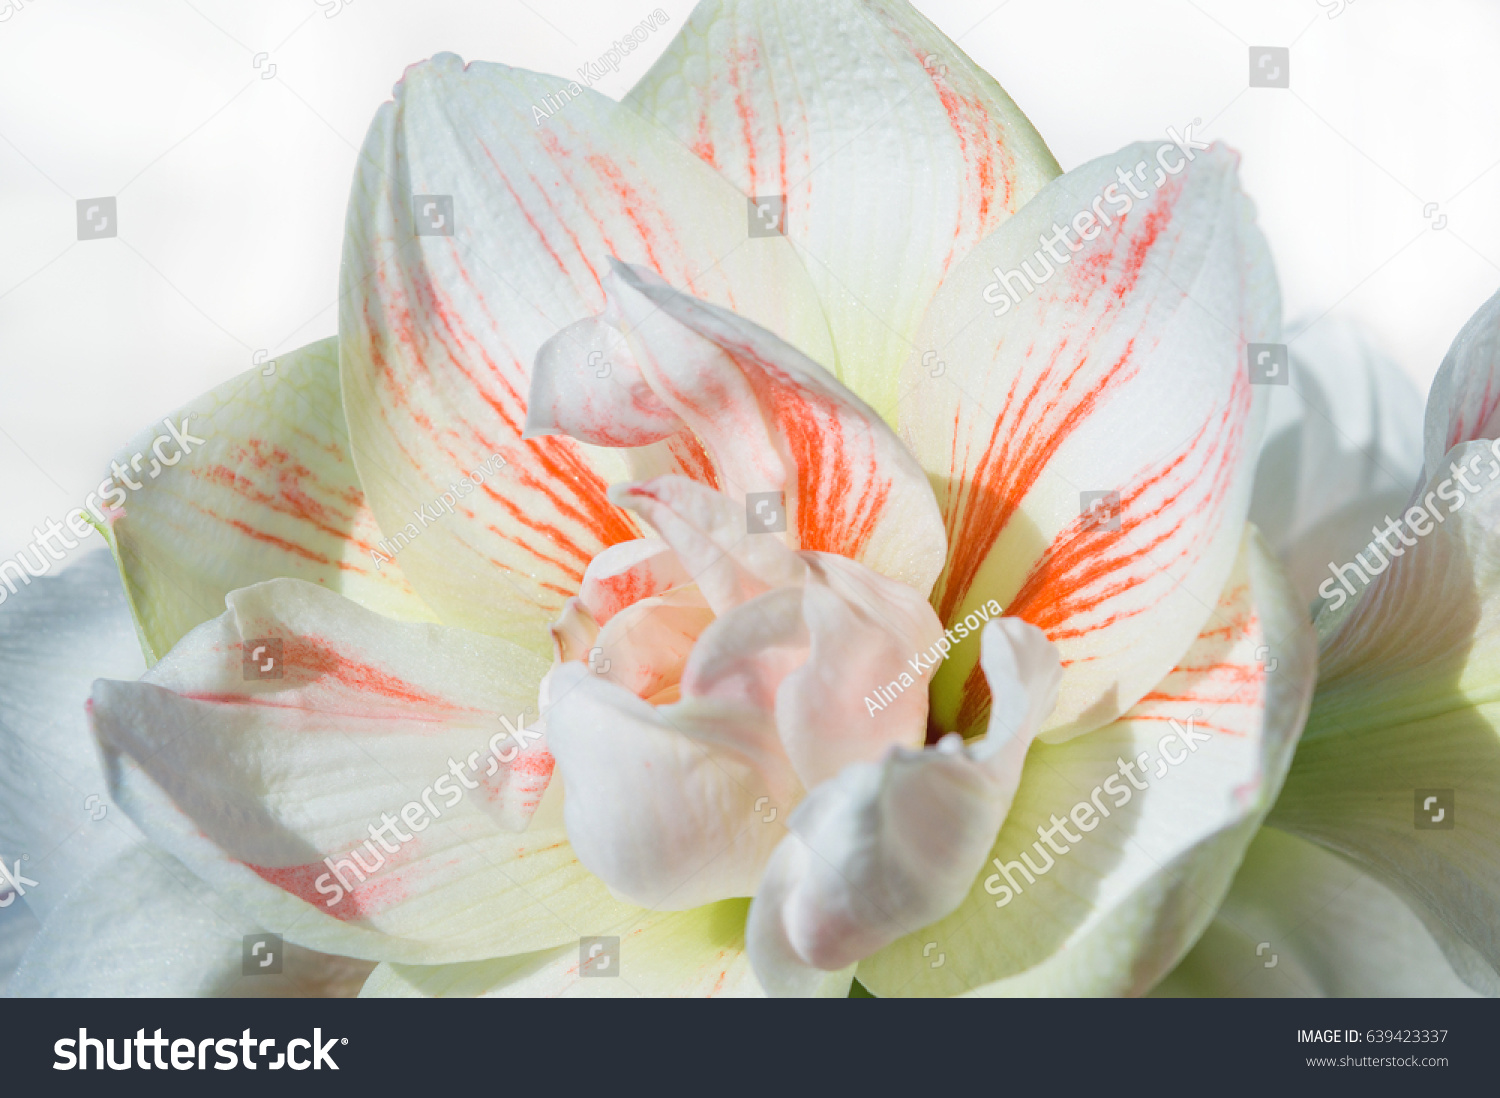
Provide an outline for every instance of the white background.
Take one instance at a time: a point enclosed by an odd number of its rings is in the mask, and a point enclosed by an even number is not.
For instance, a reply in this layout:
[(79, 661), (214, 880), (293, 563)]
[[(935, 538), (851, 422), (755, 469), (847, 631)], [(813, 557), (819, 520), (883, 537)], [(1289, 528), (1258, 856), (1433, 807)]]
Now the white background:
[[(442, 50), (571, 76), (659, 5), (672, 20), (597, 88), (618, 97), (646, 70), (693, 8), (683, 0), (548, 3), (526, 0), (0, 0), (0, 559), (30, 543), (32, 527), (80, 505), (126, 438), (251, 364), (257, 349), (273, 355), (336, 332), (337, 260), (349, 180), (366, 125), (407, 64)], [(936, 0), (916, 4), (1008, 89), (1066, 168), (1200, 117), (1198, 132), (1235, 145), (1280, 270), (1289, 336), (1331, 314), (1358, 317), (1424, 391), (1455, 332), (1500, 281), (1500, 3), (1485, 0), (1104, 0)], [(1247, 88), (1249, 46), (1290, 46), (1290, 90)], [(118, 196), (119, 238), (77, 242), (75, 200)]]

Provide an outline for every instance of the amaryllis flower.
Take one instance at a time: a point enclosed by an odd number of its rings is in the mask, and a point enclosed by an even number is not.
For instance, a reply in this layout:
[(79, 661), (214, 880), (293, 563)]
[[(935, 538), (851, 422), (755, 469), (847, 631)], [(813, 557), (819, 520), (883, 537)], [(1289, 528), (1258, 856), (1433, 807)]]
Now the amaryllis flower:
[[(846, 1), (815, 5), (706, 2), (624, 104), (579, 88), (540, 123), (532, 107), (568, 81), (443, 55), (409, 69), (367, 136), (348, 211), (339, 335), (221, 387), (182, 414), (205, 441), (193, 458), (134, 494), (109, 530), (151, 670), (94, 685), (91, 718), (113, 794), (150, 853), (222, 908), (305, 949), (309, 973), (339, 973), (340, 957), (379, 961), (366, 994), (847, 994), (854, 974), (874, 994), (1143, 993), (1172, 967), (1208, 922), (1283, 779), (1312, 688), (1313, 634), (1297, 597), (1246, 518), (1264, 408), (1246, 369), (1247, 346), (1279, 337), (1276, 279), (1230, 152), (1175, 131), (1064, 174), (997, 84), (905, 3)], [(90, 949), (86, 935), (44, 931), (17, 980), (44, 989)], [(125, 912), (148, 942), (165, 895)]]
[[(1300, 555), (1306, 593), (1319, 602), (1320, 681), (1288, 782), (1216, 922), (1171, 982), (1173, 989), (1225, 994), (1437, 995), (1500, 992), (1500, 955), (1493, 932), (1500, 918), (1500, 748), (1497, 743), (1496, 569), (1500, 546), (1500, 295), (1494, 296), (1460, 330), (1431, 387), (1423, 427), (1419, 404), (1379, 398), (1396, 387), (1375, 356), (1319, 356), (1306, 362), (1304, 389), (1343, 392), (1330, 416), (1308, 415), (1299, 433), (1324, 452), (1345, 451), (1329, 478), (1347, 489)], [(1280, 971), (1269, 972), (1248, 956), (1246, 934), (1271, 943)], [(1284, 496), (1310, 500), (1323, 470), (1307, 466), (1298, 491)], [(1411, 479), (1393, 496), (1389, 480), (1404, 473)]]

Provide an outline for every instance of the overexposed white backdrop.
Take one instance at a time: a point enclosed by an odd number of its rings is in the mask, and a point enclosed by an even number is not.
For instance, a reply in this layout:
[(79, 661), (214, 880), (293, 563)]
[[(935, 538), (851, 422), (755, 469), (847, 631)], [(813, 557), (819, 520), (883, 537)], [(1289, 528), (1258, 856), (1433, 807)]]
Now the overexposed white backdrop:
[[(693, 9), (687, 0), (0, 0), (0, 559), (32, 541), (32, 528), (81, 505), (117, 448), (139, 430), (255, 362), (336, 332), (337, 272), (348, 183), (367, 124), (407, 64), (442, 50), (570, 76), (658, 7), (672, 20), (596, 88), (618, 98), (643, 74)], [(1162, 138), (1168, 125), (1229, 142), (1243, 153), (1242, 175), (1277, 259), (1290, 338), (1333, 315), (1358, 318), (1424, 392), (1456, 330), (1500, 284), (1500, 2), (1480, 0), (917, 0), (918, 7), (1005, 86), (1068, 169), (1134, 140)], [(75, 201), (109, 195), (117, 198), (118, 237), (78, 241)], [(1289, 88), (1248, 88), (1250, 47), (1289, 47)]]

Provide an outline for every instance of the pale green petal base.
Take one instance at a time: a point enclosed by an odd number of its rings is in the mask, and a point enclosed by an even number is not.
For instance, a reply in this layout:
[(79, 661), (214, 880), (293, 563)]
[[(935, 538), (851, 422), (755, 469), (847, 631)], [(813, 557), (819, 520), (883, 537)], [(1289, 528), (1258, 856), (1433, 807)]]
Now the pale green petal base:
[[(861, 963), (858, 978), (875, 996), (986, 995), (1143, 995), (1181, 958), (1212, 918), (1280, 785), (1306, 712), (1314, 677), (1313, 636), (1300, 602), (1259, 537), (1251, 532), (1215, 617), (1172, 675), (1121, 721), (1062, 744), (1033, 746), (1019, 792), (991, 853), (1004, 864), (1015, 863), (1025, 851), (1042, 873), (1030, 882), (1012, 869), (1021, 890), (1010, 896), (992, 860), (957, 911)], [(1116, 776), (1118, 762), (1146, 753), (1152, 773), (1123, 805), (1108, 787), (1093, 804), (1115, 805), (1109, 819), (1092, 818), (1093, 828), (1065, 852), (1042, 858), (1037, 832), (1054, 816), (1065, 819), (1108, 779), (1129, 790)], [(1162, 761), (1162, 742), (1174, 734), (1169, 719), (1185, 724), (1197, 709), (1211, 737), (1194, 752), (1168, 745), (1184, 757), (1171, 767)]]
[[(1481, 467), (1469, 477), (1484, 490), (1469, 495), (1461, 510), (1447, 514), (1443, 524), (1405, 550), (1354, 603), (1319, 619), (1323, 672), (1304, 736), (1281, 798), (1269, 819), (1272, 824), (1344, 855), (1410, 902), (1438, 939), (1454, 967), (1480, 991), (1500, 986), (1500, 480), (1490, 478), (1500, 470), (1486, 441), (1455, 447), (1445, 460), (1463, 463), (1478, 455)], [(1447, 473), (1439, 471), (1422, 494), (1440, 487)]]
[(1161, 997), (1405, 997), (1470, 996), (1474, 993), (1454, 972), (1420, 918), (1388, 888), (1339, 857), (1311, 843), (1268, 826), (1257, 835), (1217, 916), (1190, 953), (1151, 994)]
[[(633, 925), (612, 928), (607, 936), (620, 940), (614, 962), (599, 968), (597, 960), (588, 974), (579, 974), (588, 949), (582, 942), (551, 950), (472, 963), (435, 966), (380, 964), (362, 990), (361, 997), (760, 997), (764, 994), (752, 972), (744, 947), (744, 926), (749, 900), (730, 900), (683, 912), (652, 913)], [(846, 997), (849, 991), (853, 968), (826, 978), (819, 997)]]
[[(190, 453), (164, 442), (158, 452), (178, 458), (150, 478), (151, 464), (130, 474), (142, 486), (126, 495), (122, 514), (112, 519), (105, 533), (116, 555), (149, 661), (155, 662), (195, 626), (222, 614), (228, 592), (268, 579), (288, 576), (318, 583), (386, 616), (413, 621), (436, 621), (402, 576), (399, 561), (380, 562), (371, 554), (382, 546), (381, 533), (366, 503), (350, 453), (339, 384), (338, 340), (328, 339), (279, 356), (270, 375), (257, 368), (230, 380), (166, 418), (187, 435), (204, 440), (185, 444)], [(135, 454), (152, 460), (152, 445), (166, 430), (156, 424), (127, 444), (117, 461), (129, 467)]]

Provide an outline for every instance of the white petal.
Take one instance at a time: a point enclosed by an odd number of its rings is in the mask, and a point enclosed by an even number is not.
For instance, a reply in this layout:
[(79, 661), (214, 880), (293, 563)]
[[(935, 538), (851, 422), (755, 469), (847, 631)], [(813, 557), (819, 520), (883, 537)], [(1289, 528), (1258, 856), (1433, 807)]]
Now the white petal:
[[(1354, 560), (1357, 569), (1346, 573), (1357, 599), (1340, 587), (1317, 623), (1323, 638), (1317, 696), (1286, 788), (1270, 819), (1275, 826), (1339, 852), (1386, 884), (1422, 915), (1465, 978), (1479, 986), (1500, 986), (1500, 949), (1493, 931), (1500, 922), (1500, 852), (1493, 838), (1500, 829), (1500, 535), (1500, 462), (1493, 442), (1473, 441), (1451, 450), (1414, 500), (1430, 517), (1400, 531), (1413, 546), (1390, 535), (1388, 551), (1372, 546)], [(1360, 563), (1381, 568), (1366, 588)], [(1472, 976), (1467, 958), (1489, 969)]]
[[(1236, 559), (1264, 406), (1247, 375), (1246, 344), (1279, 337), (1279, 303), (1270, 256), (1237, 179), (1237, 156), (1217, 146), (1188, 163), (1171, 143), (1131, 145), (1058, 178), (972, 252), (946, 280), (926, 318), (916, 346), (936, 348), (941, 372), (913, 352), (902, 375), (901, 427), (938, 490), (949, 536), (949, 561), (933, 602), (949, 626), (989, 599), (1044, 630), (1062, 651), (1066, 670), (1060, 701), (1042, 738), (1053, 741), (1100, 727), (1130, 708), (1178, 661), (1210, 613)], [(980, 724), (988, 700), (973, 651), (959, 650), (934, 683), (934, 715), (941, 726), (966, 732)], [(1088, 494), (1117, 493), (1118, 507), (1096, 515)], [(1124, 194), (1117, 171), (1138, 182), (1139, 202)], [(1057, 232), (1068, 227), (1097, 237), (1059, 243)], [(1073, 224), (1096, 207), (1109, 223)], [(1167, 163), (1183, 165), (1174, 177), (1157, 164), (1160, 148)], [(1041, 237), (1067, 261), (1054, 268)], [(1104, 194), (1133, 203), (1124, 214)]]
[[(195, 630), (138, 684), (101, 680), (95, 686), (94, 719), (117, 798), (143, 830), (231, 903), (268, 929), (325, 952), (435, 964), (553, 946), (577, 936), (575, 924), (589, 917), (621, 917), (622, 910), (578, 864), (560, 831), (516, 832), (535, 809), (553, 767), (543, 739), (520, 743), (503, 726), (531, 708), (544, 661), (502, 640), (443, 627), (390, 621), (309, 583), (279, 579), (231, 594), (226, 615)], [(259, 678), (244, 662), (266, 640), (281, 640), (281, 677)]]
[(939, 627), (930, 606), (914, 591), (843, 557), (806, 552), (807, 576), (803, 586), (777, 588), (732, 609), (701, 633), (682, 674), (682, 695), (750, 709), (774, 721), (782, 744), (802, 784), (808, 788), (837, 774), (849, 762), (877, 762), (890, 746), (920, 747), (927, 732), (926, 669), (941, 656)]
[(809, 645), (804, 662), (781, 683), (776, 693), (776, 723), (789, 756), (801, 780), (808, 788), (834, 777), (849, 763), (878, 761), (890, 746), (920, 747), (927, 733), (927, 672), (912, 669), (940, 658), (941, 628), (932, 609), (919, 593), (845, 558), (826, 554), (806, 554), (810, 574), (803, 591), (801, 614)]
[[(926, 594), (943, 565), (945, 539), (932, 490), (916, 461), (876, 413), (801, 352), (743, 317), (678, 291), (646, 269), (615, 263), (604, 284), (610, 299), (605, 318), (625, 332), (636, 369), (653, 396), (693, 432), (712, 464), (711, 476), (694, 475), (744, 505), (751, 494), (781, 493), (781, 499), (757, 499), (746, 520), (748, 530), (767, 504), (766, 528), (787, 530), (790, 545), (847, 556)], [(577, 380), (566, 347), (581, 343), (570, 330), (562, 332), (542, 351), (533, 385), (533, 402), (552, 401), (548, 422), (585, 423), (593, 440), (608, 432), (609, 403), (600, 400), (595, 387)], [(592, 331), (595, 321), (576, 326)]]
[[(1306, 712), (1314, 677), (1314, 639), (1306, 615), (1269, 552), (1251, 532), (1216, 612), (1178, 667), (1119, 722), (1059, 745), (1035, 744), (1009, 815), (968, 895), (950, 916), (900, 940), (862, 963), (857, 978), (876, 995), (1142, 995), (1172, 968), (1211, 919), (1241, 857), (1280, 786)], [(947, 963), (932, 965), (939, 952)]]
[[(984, 741), (966, 749), (954, 735), (927, 751), (892, 750), (881, 763), (857, 763), (812, 790), (790, 821), (791, 833), (774, 854), (751, 910), (746, 936), (758, 976), (774, 995), (811, 995), (827, 972), (845, 968), (900, 937), (947, 915), (966, 896), (1012, 802), (1028, 747), (1055, 701), (1061, 672), (1056, 653), (1040, 631), (1014, 618), (987, 624), (984, 634), (984, 666), (994, 692), (1008, 703), (995, 709)], [(1014, 677), (1022, 669), (1033, 672), (1026, 680)], [(1005, 723), (1020, 713), (1021, 724)]]
[(1429, 393), (1425, 418), (1425, 479), (1430, 479), (1445, 466), (1443, 459), (1453, 447), (1467, 441), (1500, 437), (1500, 292), (1482, 305), (1459, 332), (1438, 371)]
[(39, 922), (24, 899), (18, 897), (14, 903), (0, 909), (0, 996), (5, 995), (16, 968), (40, 928)]
[(566, 602), (558, 619), (551, 628), (554, 645), (554, 658), (561, 661), (585, 659), (592, 650), (600, 628), (580, 599), (574, 597)]
[(542, 345), (532, 373), (524, 435), (527, 439), (560, 433), (593, 445), (612, 447), (637, 447), (663, 441), (682, 429), (682, 421), (653, 391), (637, 363), (622, 332), (598, 316), (575, 323)]
[(783, 834), (787, 809), (802, 793), (767, 714), (695, 698), (657, 708), (575, 663), (560, 665), (548, 675), (546, 718), (549, 742), (568, 792), (565, 813), (569, 838), (581, 861), (623, 899), (653, 909), (682, 910), (726, 898), (753, 895), (766, 859)]
[(698, 588), (689, 586), (638, 601), (612, 617), (595, 639), (589, 669), (642, 698), (653, 700), (661, 691), (677, 688), (696, 639), (715, 618)]
[(777, 692), (790, 674), (807, 662), (809, 650), (809, 636), (804, 614), (805, 594), (801, 587), (781, 587), (746, 602), (715, 620), (698, 638), (683, 672), (682, 685), (684, 695), (750, 708), (769, 718), (776, 712)]
[(100, 674), (134, 677), (145, 671), (145, 662), (117, 570), (108, 553), (100, 550), (83, 557), (58, 576), (42, 578), (12, 594), (0, 587), (5, 602), (0, 607), (0, 693), (0, 856), (9, 868), (25, 856), (22, 869), (39, 883), (23, 899), (43, 919), (73, 886), (138, 839), (140, 833), (113, 802), (88, 725), (85, 708), (93, 679)]
[(1471, 996), (1475, 994), (1454, 972), (1419, 917), (1385, 886), (1321, 847), (1269, 827), (1262, 829), (1250, 847), (1220, 911), (1193, 949), (1152, 994), (1158, 996), (1262, 997), (1410, 997)]
[(774, 533), (750, 532), (745, 510), (722, 493), (684, 477), (668, 475), (644, 483), (619, 485), (611, 490), (612, 500), (637, 512), (653, 526), (676, 554), (679, 564), (704, 595), (710, 607), (719, 615), (775, 587), (799, 584), (806, 566)]
[(894, 423), (896, 400), (895, 376), (920, 317), (942, 278), (964, 254), (1059, 172), (1055, 161), (1025, 117), (1000, 87), (925, 18), (905, 2), (717, 0), (697, 5), (687, 24), (628, 98), (749, 196), (786, 196), (784, 216), (774, 224), (797, 244), (827, 310), (839, 352), (841, 379)]
[(578, 596), (595, 621), (602, 625), (623, 608), (646, 597), (663, 594), (670, 589), (691, 583), (692, 579), (670, 546), (661, 540), (649, 538), (625, 542), (607, 548), (592, 560), (585, 572)]
[(139, 841), (99, 868), (48, 917), (12, 980), (8, 993), (18, 997), (320, 997), (356, 995), (373, 967), (373, 963), (319, 953), (290, 943), (259, 952), (280, 972), (249, 975), (244, 971), (244, 938), (261, 930), (167, 854)]
[[(151, 659), (160, 658), (191, 629), (221, 614), (227, 592), (269, 579), (286, 576), (318, 583), (380, 613), (406, 620), (435, 621), (404, 578), (398, 560), (379, 560), (372, 554), (382, 549), (381, 534), (362, 492), (351, 455), (340, 390), (338, 340), (327, 339), (278, 357), (269, 376), (259, 367), (226, 382), (163, 421), (187, 440), (176, 444), (165, 426), (151, 426), (126, 446), (115, 462), (142, 485), (127, 494), (122, 514), (111, 522), (110, 535)], [(159, 468), (152, 454), (175, 456), (171, 467)]]
[(1419, 393), (1399, 366), (1372, 346), (1366, 334), (1353, 323), (1325, 319), (1292, 341), (1289, 384), (1264, 386), (1270, 397), (1268, 422), (1257, 465), (1250, 518), (1281, 557), (1302, 600), (1311, 605), (1320, 583), (1329, 577), (1328, 563), (1346, 561), (1369, 541), (1371, 527), (1403, 509), (1422, 468), (1422, 430)]
[[(599, 549), (640, 535), (631, 519), (608, 503), (605, 485), (625, 474), (619, 458), (560, 437), (521, 442), (531, 368), (541, 344), (566, 326), (600, 311), (605, 299), (599, 283), (610, 256), (648, 265), (679, 286), (752, 317), (822, 362), (833, 363), (826, 322), (802, 267), (786, 240), (747, 241), (745, 198), (651, 121), (589, 89), (568, 93), (568, 80), (442, 55), (410, 68), (374, 121), (362, 150), (350, 205), (343, 264), (340, 332), (345, 406), (362, 483), (383, 529), (392, 535), (459, 479), (499, 452), (507, 466), (401, 551), (401, 567), (444, 622), (505, 636), (543, 651), (547, 627)], [(540, 104), (561, 104), (539, 123)]]

